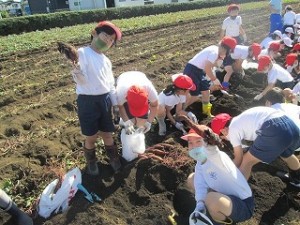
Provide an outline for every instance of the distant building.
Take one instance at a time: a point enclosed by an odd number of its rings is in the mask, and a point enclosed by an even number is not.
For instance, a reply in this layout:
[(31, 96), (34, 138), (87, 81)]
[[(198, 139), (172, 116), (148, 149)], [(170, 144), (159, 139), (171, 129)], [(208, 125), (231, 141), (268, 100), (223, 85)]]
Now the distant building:
[(23, 15), (21, 5), (21, 0), (0, 0), (0, 11), (7, 11), (10, 15), (11, 16), (19, 16)]
[(69, 10), (69, 4), (68, 0), (28, 0), (28, 3), (32, 14), (46, 13), (53, 12), (61, 11), (65, 10)]

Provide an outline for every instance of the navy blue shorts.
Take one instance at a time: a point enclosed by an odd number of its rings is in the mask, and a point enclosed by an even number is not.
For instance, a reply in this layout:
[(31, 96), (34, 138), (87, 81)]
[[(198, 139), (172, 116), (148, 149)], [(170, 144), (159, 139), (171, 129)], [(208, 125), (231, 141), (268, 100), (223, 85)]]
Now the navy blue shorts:
[(292, 155), (297, 148), (300, 147), (300, 132), (298, 126), (290, 119), (286, 115), (281, 117), (272, 119), (264, 122), (260, 129), (256, 131), (257, 135), (258, 135), (253, 144), (249, 149), (250, 153), (257, 158), (266, 163), (270, 163), (280, 156), (286, 158)]
[(190, 91), (191, 96), (196, 96), (200, 95), (202, 91), (206, 91), (209, 90), (210, 84), (210, 83), (206, 78), (206, 76), (205, 71), (193, 65), (188, 63), (185, 68), (183, 72), (184, 74), (189, 76), (193, 81), (196, 86), (196, 90), (194, 91)]
[(242, 45), (244, 43), (244, 39), (240, 36), (235, 36), (237, 37), (233, 37), (237, 42), (238, 45)]
[(247, 220), (251, 218), (253, 214), (255, 205), (254, 202), (254, 198), (253, 196), (243, 200), (237, 197), (232, 195), (228, 195), (232, 202), (232, 211), (230, 216), (228, 217), (230, 218), (234, 221), (232, 222), (241, 222)]
[(232, 58), (229, 53), (228, 56), (227, 54), (223, 61), (223, 66), (225, 67), (230, 65), (234, 65), (233, 64), (235, 61), (235, 59), (232, 59)]
[(111, 111), (112, 105), (109, 94), (104, 94), (102, 95), (95, 95), (97, 96), (89, 95), (78, 95), (77, 101), (78, 111), (78, 115), (82, 134), (87, 136), (91, 136), (95, 135), (98, 131), (109, 132), (114, 132), (115, 128), (112, 119), (112, 113)]
[[(123, 105), (127, 114), (128, 118), (130, 119), (135, 118), (130, 112), (128, 107), (128, 103), (126, 101)], [(136, 118), (147, 119), (148, 119), (148, 113), (147, 113), (144, 115)]]

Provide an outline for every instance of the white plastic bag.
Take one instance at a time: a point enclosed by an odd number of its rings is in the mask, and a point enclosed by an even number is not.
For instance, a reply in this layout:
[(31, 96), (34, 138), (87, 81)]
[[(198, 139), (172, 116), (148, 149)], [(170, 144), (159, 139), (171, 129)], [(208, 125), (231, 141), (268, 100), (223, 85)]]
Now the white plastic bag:
[(145, 152), (145, 136), (143, 132), (139, 132), (139, 128), (134, 134), (130, 135), (127, 135), (124, 128), (121, 132), (122, 152), (122, 157), (127, 161), (131, 161), (138, 157), (138, 154), (141, 154)]
[(43, 217), (48, 218), (54, 210), (56, 214), (61, 208), (62, 212), (63, 212), (68, 208), (70, 200), (74, 197), (77, 191), (78, 190), (77, 185), (82, 182), (81, 172), (79, 168), (77, 168), (77, 167), (65, 174), (65, 175), (60, 188), (58, 189), (56, 193), (53, 193), (56, 186), (59, 180), (57, 178), (53, 181), (45, 188), (40, 197), (40, 199), (38, 207), (38, 214)]

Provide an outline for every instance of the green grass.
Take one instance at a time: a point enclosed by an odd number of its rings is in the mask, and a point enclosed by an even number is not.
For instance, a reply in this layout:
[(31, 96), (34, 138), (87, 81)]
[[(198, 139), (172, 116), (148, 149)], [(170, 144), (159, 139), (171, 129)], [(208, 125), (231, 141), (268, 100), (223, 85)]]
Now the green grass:
[[(91, 23), (89, 24), (79, 25), (62, 28), (56, 28), (48, 30), (31, 32), (18, 35), (11, 35), (0, 37), (0, 56), (2, 56), (14, 54), (20, 51), (31, 51), (37, 49), (55, 46), (54, 42), (60, 41), (72, 43), (79, 43), (88, 42), (90, 37), (90, 31), (94, 28), (95, 24)], [(226, 7), (222, 6), (208, 9), (204, 9), (187, 11), (163, 14), (152, 16), (139, 17), (119, 20), (112, 20), (116, 25), (120, 27), (123, 32), (149, 28), (154, 28), (158, 26), (172, 24), (183, 21), (187, 22), (195, 19), (204, 18), (220, 14), (226, 14)], [(241, 10), (244, 11), (268, 7), (268, 1), (264, 1), (260, 2), (256, 2), (246, 3), (241, 5)], [(285, 0), (284, 3), (297, 3), (299, 0)]]

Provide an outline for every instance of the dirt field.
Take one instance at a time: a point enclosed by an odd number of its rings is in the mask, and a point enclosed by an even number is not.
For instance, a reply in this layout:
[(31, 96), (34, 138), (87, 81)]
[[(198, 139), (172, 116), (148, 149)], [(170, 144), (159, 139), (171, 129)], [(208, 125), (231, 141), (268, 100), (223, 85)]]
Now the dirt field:
[[(1, 120), (0, 133), (0, 183), (7, 182), (10, 193), (18, 204), (25, 209), (34, 211), (34, 207), (30, 204), (42, 191), (46, 185), (65, 170), (76, 166), (84, 167), (84, 161), (81, 146), (82, 138), (77, 117), (74, 84), (70, 75), (70, 67), (54, 47), (40, 52), (26, 53), (19, 56), (13, 56), (1, 59), (3, 67), (0, 90), (0, 116)], [(193, 172), (194, 162), (181, 154), (182, 162), (169, 157), (164, 164), (150, 160), (136, 161), (126, 164), (121, 172), (114, 175), (103, 152), (101, 143), (99, 140), (98, 153), (100, 160), (101, 175), (93, 178), (83, 174), (83, 184), (87, 189), (96, 193), (104, 200), (100, 203), (90, 204), (81, 193), (76, 194), (69, 209), (66, 213), (53, 216), (46, 220), (35, 216), (34, 225), (103, 224), (165, 225), (169, 224), (167, 216), (171, 214), (171, 208), (175, 208), (178, 214), (175, 218), (178, 225), (187, 225), (190, 212), (194, 209), (194, 196), (184, 188), (184, 183), (189, 173)], [(214, 16), (207, 20), (198, 20), (188, 23), (179, 23), (171, 26), (135, 33), (127, 33), (119, 44), (106, 55), (112, 60), (115, 75), (131, 70), (144, 71), (153, 82), (159, 92), (170, 82), (170, 75), (182, 71), (187, 61), (203, 48), (217, 42), (220, 26), (225, 16)], [(255, 215), (251, 220), (242, 224), (289, 224), (293, 225), (300, 224), (300, 195), (298, 190), (273, 175), (278, 168), (287, 169), (280, 160), (269, 166), (262, 164), (255, 167), (250, 182), (256, 201)], [(263, 87), (263, 77), (252, 70), (248, 70), (244, 79), (232, 78), (233, 86), (231, 92), (239, 95), (244, 98), (220, 96), (213, 103), (213, 113), (228, 112), (235, 115), (254, 105), (253, 98)], [(268, 10), (264, 9), (241, 14), (247, 35), (252, 42), (262, 40), (268, 32)], [(180, 140), (181, 134), (173, 128), (169, 128), (167, 136), (163, 138), (158, 136), (158, 127), (153, 124), (153, 130), (147, 134), (146, 141), (147, 147), (159, 143), (167, 143), (173, 145), (168, 150), (179, 155), (186, 150), (186, 143)], [(7, 214), (0, 213), (0, 224), (14, 225)], [(194, 104), (190, 109), (202, 120), (200, 104)], [(119, 143), (119, 132), (115, 133), (115, 139)], [(300, 10), (299, 5), (296, 11)]]

